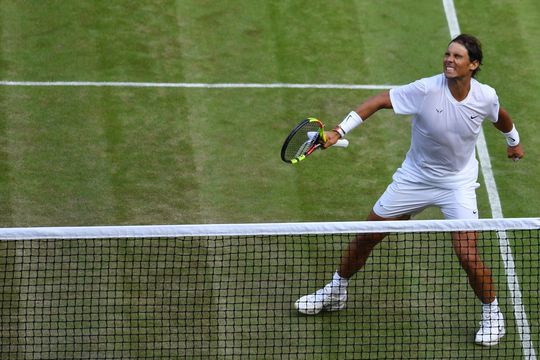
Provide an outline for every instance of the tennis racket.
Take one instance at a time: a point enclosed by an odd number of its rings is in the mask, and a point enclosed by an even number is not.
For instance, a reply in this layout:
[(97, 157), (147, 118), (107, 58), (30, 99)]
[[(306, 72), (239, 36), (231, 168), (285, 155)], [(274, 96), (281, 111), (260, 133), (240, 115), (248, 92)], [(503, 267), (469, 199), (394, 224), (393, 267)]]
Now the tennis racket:
[[(324, 126), (322, 122), (315, 118), (307, 118), (299, 123), (290, 133), (283, 144), (281, 151), (281, 157), (284, 162), (295, 164), (304, 159), (318, 149), (322, 149), (323, 145), (326, 141), (326, 137), (324, 133)], [(347, 139), (340, 139), (332, 146), (343, 147), (347, 147), (349, 143)]]

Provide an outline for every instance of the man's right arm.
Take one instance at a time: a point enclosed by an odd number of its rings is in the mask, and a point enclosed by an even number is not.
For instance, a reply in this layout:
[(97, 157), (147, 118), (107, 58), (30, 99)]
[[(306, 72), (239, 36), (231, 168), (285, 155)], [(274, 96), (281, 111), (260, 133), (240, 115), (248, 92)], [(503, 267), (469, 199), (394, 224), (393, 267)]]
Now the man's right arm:
[(381, 109), (392, 109), (392, 104), (390, 98), (389, 91), (385, 91), (368, 99), (357, 107), (356, 111), (359, 115), (365, 122), (368, 118), (376, 112)]
[(332, 132), (327, 132), (327, 141), (324, 146), (326, 148), (334, 145), (337, 141), (339, 139), (355, 127), (370, 117), (376, 112), (381, 109), (391, 109), (392, 107), (389, 91), (385, 91), (369, 98), (358, 106), (355, 111), (350, 113)]

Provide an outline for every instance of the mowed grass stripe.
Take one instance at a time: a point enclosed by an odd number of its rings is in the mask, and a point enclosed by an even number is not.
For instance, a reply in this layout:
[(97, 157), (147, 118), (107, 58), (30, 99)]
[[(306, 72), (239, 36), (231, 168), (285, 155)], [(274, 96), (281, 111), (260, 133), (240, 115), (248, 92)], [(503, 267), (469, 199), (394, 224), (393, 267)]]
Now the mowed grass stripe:
[(3, 219), (3, 224), (12, 224), (12, 210), (11, 177), (11, 167), (8, 148), (9, 144), (9, 139), (7, 131), (8, 129), (8, 110), (6, 89), (0, 88), (0, 203), (2, 204), (0, 207), (0, 218)]
[(110, 183), (113, 190), (112, 200), (114, 207), (114, 218), (109, 222), (123, 224), (190, 223), (199, 214), (198, 181), (195, 175), (195, 169), (191, 139), (185, 125), (183, 112), (185, 101), (182, 94), (170, 92), (129, 91), (107, 91), (99, 94), (107, 108), (117, 110), (104, 113), (100, 117), (106, 143), (104, 148), (106, 162), (109, 166)]
[[(10, 137), (9, 136), (9, 116), (16, 116), (14, 111), (10, 107), (11, 103), (8, 99), (11, 89), (0, 88), (0, 171), (0, 215), (4, 226), (13, 224), (13, 209), (11, 185), (11, 166), (9, 152)], [(13, 53), (15, 52), (17, 47), (13, 45), (16, 34), (20, 33), (18, 26), (19, 24), (17, 15), (5, 16), (13, 12), (12, 3), (9, 4), (3, 4), (3, 10), (0, 14), (0, 73), (5, 77), (9, 77), (14, 73), (9, 71), (11, 65), (17, 63), (12, 58)]]
[[(290, 127), (297, 119), (284, 110), (283, 92), (268, 90), (236, 90), (232, 92), (216, 90), (195, 89), (186, 92), (188, 106), (186, 115), (194, 144), (194, 153), (197, 175), (200, 182), (201, 212), (200, 222), (208, 223), (221, 222), (251, 222), (266, 216), (269, 221), (282, 219), (299, 201), (290, 185), (286, 185), (280, 175), (287, 167), (279, 158), (279, 149)], [(191, 2), (177, 2), (179, 30), (185, 81), (192, 83), (211, 78), (258, 81), (265, 81), (270, 78), (276, 79), (279, 71), (276, 67), (267, 5), (237, 1), (224, 4), (216, 4), (211, 7), (194, 6)], [(281, 197), (289, 199), (286, 205), (275, 200)]]
[[(190, 223), (199, 215), (198, 179), (195, 175), (193, 146), (186, 114), (188, 106), (184, 92), (132, 90), (125, 89), (120, 91), (112, 90), (101, 92), (105, 105), (102, 121), (107, 141), (107, 153), (111, 167), (111, 180), (114, 191), (117, 218), (115, 223)], [(141, 76), (152, 78), (183, 78), (184, 67), (179, 54), (183, 52), (177, 21), (175, 4), (170, 2), (135, 6), (130, 20), (120, 21), (126, 9), (122, 6), (107, 5), (107, 10), (113, 12), (114, 16), (99, 19), (103, 31), (98, 32), (96, 49), (99, 53), (99, 66), (103, 74), (111, 73), (110, 77)], [(115, 29), (114, 36), (110, 36), (109, 29)]]

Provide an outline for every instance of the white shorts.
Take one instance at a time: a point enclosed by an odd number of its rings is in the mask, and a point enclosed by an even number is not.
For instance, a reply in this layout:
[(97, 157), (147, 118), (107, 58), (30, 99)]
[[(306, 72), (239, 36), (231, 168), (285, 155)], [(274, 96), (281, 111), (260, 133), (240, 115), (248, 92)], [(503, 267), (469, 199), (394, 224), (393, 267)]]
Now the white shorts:
[(462, 189), (447, 189), (425, 184), (404, 180), (402, 176), (394, 176), (394, 180), (379, 199), (373, 208), (374, 213), (384, 218), (397, 218), (406, 215), (412, 216), (431, 206), (439, 207), (446, 219), (478, 219), (478, 214), (475, 189), (480, 185), (475, 183), (469, 187)]

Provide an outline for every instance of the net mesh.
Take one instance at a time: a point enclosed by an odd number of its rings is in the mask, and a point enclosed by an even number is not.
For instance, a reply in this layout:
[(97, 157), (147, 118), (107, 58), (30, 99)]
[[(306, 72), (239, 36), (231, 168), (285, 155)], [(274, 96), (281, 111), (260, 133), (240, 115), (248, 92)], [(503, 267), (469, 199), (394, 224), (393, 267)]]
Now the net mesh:
[[(536, 358), (534, 345), (539, 343), (540, 248), (537, 218), (510, 229), (486, 229), (486, 224), (480, 220), (466, 226), (477, 227), (478, 248), (483, 260), (492, 271), (499, 303), (506, 320), (506, 334), (496, 347), (480, 347), (473, 342), (481, 317), (481, 305), (468, 283), (467, 277), (456, 258), (448, 229), (434, 221), (424, 230), (396, 230), (393, 226), (374, 228), (372, 223), (364, 231), (385, 231), (390, 234), (373, 252), (366, 266), (350, 280), (347, 305), (343, 310), (310, 316), (299, 314), (294, 307), (295, 300), (318, 289), (330, 281), (344, 249), (365, 224), (304, 224), (300, 232), (297, 227), (284, 224), (264, 225), (242, 235), (234, 233), (246, 230), (239, 226), (220, 228), (206, 227), (185, 229), (181, 227), (154, 228), (74, 229), (15, 229), (1, 233), (0, 252), (1, 331), (0, 358), (5, 359), (97, 359), (156, 358), (205, 359), (269, 358), (282, 359), (389, 359), (434, 358), (477, 359)], [(155, 235), (167, 231), (166, 237)]]

